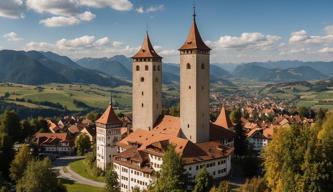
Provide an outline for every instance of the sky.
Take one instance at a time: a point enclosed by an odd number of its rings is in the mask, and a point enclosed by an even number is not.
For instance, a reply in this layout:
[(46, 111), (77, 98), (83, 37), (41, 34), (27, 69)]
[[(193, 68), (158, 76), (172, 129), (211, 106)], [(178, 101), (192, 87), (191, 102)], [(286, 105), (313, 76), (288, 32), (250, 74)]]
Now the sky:
[(157, 52), (162, 56), (164, 62), (179, 63), (179, 54), (177, 49), (183, 44), (187, 36), (192, 20), (193, 3), (196, 7), (197, 23), (200, 32), (207, 45), (212, 48), (211, 57), (211, 62), (218, 63), (239, 63), (261, 61), (290, 60), (315, 61), (333, 61), (333, 0), (327, 0), (172, 0), (0, 0), (0, 49), (29, 50), (51, 51), (77, 59), (84, 57), (110, 57), (121, 54), (128, 56), (133, 56), (140, 46), (147, 29)]

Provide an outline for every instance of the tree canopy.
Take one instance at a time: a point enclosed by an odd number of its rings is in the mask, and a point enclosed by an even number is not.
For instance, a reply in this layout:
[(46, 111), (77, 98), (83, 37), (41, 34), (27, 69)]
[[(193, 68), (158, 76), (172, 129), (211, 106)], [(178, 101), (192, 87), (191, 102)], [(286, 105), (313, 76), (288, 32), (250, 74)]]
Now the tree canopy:
[(91, 143), (89, 137), (85, 134), (81, 134), (76, 138), (75, 143), (75, 144), (77, 155), (83, 155), (88, 151), (89, 151), (91, 147)]
[(206, 167), (202, 167), (199, 171), (195, 178), (195, 185), (193, 191), (194, 192), (206, 192), (210, 190), (212, 186), (212, 182), (213, 180), (212, 178), (207, 171)]
[(120, 192), (120, 186), (118, 180), (118, 176), (116, 172), (114, 171), (112, 167), (111, 167), (108, 171), (106, 175), (106, 181), (105, 192)]
[(158, 174), (157, 179), (153, 185), (151, 191), (158, 192), (166, 192), (164, 191), (173, 192), (178, 192), (185, 191), (186, 186), (185, 181), (186, 183), (186, 176), (184, 175), (184, 171), (182, 163), (181, 158), (176, 152), (174, 146), (170, 145), (169, 144), (168, 148), (163, 157), (163, 163), (160, 171)]
[(327, 116), (323, 122), (318, 121), (315, 126), (310, 127), (295, 125), (288, 127), (279, 128), (274, 134), (272, 141), (268, 144), (263, 153), (265, 176), (268, 186), (273, 192), (278, 191), (288, 191), (293, 192), (310, 191), (314, 192), (329, 191), (333, 191), (333, 125), (333, 114)]

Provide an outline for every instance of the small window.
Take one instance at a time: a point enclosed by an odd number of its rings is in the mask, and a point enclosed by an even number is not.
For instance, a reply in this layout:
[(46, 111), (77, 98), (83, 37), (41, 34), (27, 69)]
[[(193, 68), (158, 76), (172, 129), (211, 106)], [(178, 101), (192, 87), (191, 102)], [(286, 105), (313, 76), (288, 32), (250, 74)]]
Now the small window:
[(160, 71), (160, 67), (159, 64), (157, 68), (158, 70), (159, 71)]
[(156, 76), (155, 81), (155, 82), (159, 82), (159, 80)]
[(148, 71), (149, 69), (148, 65), (145, 65), (145, 70)]
[(190, 126), (188, 123), (187, 127), (189, 128)]
[(136, 71), (139, 71), (140, 70), (140, 66), (138, 64), (136, 67)]
[(142, 107), (144, 107), (144, 104), (142, 102)]
[(189, 86), (189, 89), (191, 89), (191, 86)]
[(141, 77), (141, 82), (144, 82), (144, 77)]
[(143, 97), (144, 93), (142, 90), (142, 95)]
[(156, 66), (154, 64), (153, 69), (153, 71), (156, 71)]
[(201, 69), (205, 69), (205, 64), (203, 62), (201, 65)]
[(187, 69), (191, 69), (191, 64), (189, 63), (187, 63), (186, 67)]

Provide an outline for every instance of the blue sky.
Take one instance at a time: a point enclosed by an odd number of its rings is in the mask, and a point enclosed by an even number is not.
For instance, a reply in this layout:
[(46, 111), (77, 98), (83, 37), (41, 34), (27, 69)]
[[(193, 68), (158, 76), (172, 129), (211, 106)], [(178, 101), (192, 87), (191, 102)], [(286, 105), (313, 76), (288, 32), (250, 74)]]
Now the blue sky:
[[(142, 41), (147, 25), (153, 43), (166, 62), (178, 62), (178, 49), (186, 38), (191, 22), (193, 0), (0, 0), (0, 48), (4, 49), (53, 51), (73, 58), (90, 57), (109, 57), (119, 54), (130, 56), (135, 53)], [(204, 0), (196, 0), (198, 26), (203, 38), (212, 49), (212, 62), (227, 63), (291, 59), (304, 60), (333, 60), (333, 1), (324, 0)]]

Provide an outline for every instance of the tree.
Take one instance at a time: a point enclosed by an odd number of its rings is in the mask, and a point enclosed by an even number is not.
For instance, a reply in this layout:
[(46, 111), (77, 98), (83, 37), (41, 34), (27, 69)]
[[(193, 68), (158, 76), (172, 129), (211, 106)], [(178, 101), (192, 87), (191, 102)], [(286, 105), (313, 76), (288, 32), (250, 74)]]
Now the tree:
[(18, 153), (16, 154), (14, 159), (11, 163), (10, 168), (10, 176), (12, 180), (16, 182), (17, 181), (22, 177), (25, 170), (29, 161), (33, 158), (32, 157), (30, 153), (30, 148), (26, 145), (25, 145), (20, 148)]
[(26, 169), (22, 177), (18, 181), (16, 187), (17, 192), (65, 192), (66, 190), (63, 185), (59, 183), (56, 177), (56, 175), (51, 169), (51, 162), (46, 157), (45, 159), (41, 161), (35, 160), (31, 160), (28, 164)]
[(267, 192), (269, 191), (265, 183), (264, 179), (255, 177), (249, 180), (247, 179), (245, 183), (245, 184), (242, 185), (240, 189), (241, 192)]
[(118, 180), (118, 176), (116, 172), (114, 171), (112, 167), (108, 170), (108, 171), (106, 175), (106, 182), (105, 191), (108, 192), (120, 192), (120, 186)]
[(77, 155), (83, 155), (88, 151), (89, 151), (91, 147), (91, 143), (89, 137), (85, 134), (81, 134), (76, 138), (75, 143), (75, 144)]
[(220, 192), (230, 192), (231, 190), (231, 188), (228, 181), (224, 180), (222, 181), (221, 181), (218, 187), (217, 191)]
[(230, 115), (230, 120), (235, 124), (239, 123), (241, 119), (241, 113), (240, 109), (235, 109), (230, 113), (229, 117)]
[(230, 117), (235, 125), (234, 129), (235, 131), (234, 145), (235, 147), (235, 155), (240, 156), (244, 156), (246, 153), (248, 149), (248, 144), (246, 134), (244, 129), (243, 128), (241, 120), (241, 113), (239, 109), (237, 109), (231, 112)]
[(0, 130), (0, 168), (0, 172), (2, 172), (4, 178), (7, 180), (9, 179), (9, 169), (10, 163), (12, 160), (14, 156), (13, 146), (13, 142), (11, 138), (6, 132), (1, 132)]
[(20, 119), (17, 113), (16, 113), (12, 111), (6, 111), (2, 114), (0, 122), (0, 131), (7, 133), (12, 140), (14, 144), (16, 141), (20, 140), (21, 136), (21, 128)]
[(99, 118), (99, 114), (96, 112), (95, 111), (88, 113), (86, 116), (86, 118), (92, 121), (93, 122), (94, 122)]
[(273, 192), (278, 191), (289, 191), (291, 192), (306, 191), (318, 192), (323, 191), (333, 191), (333, 187), (332, 183), (333, 179), (333, 152), (333, 115), (327, 115), (326, 119), (322, 122), (318, 122), (315, 126), (310, 127), (298, 126), (294, 125), (290, 127), (279, 128), (274, 134), (272, 141), (266, 146), (263, 153), (265, 176), (268, 186)]
[(36, 131), (34, 126), (32, 126), (29, 120), (23, 120), (22, 123), (22, 139), (29, 138), (27, 137), (32, 137), (33, 135)]
[(132, 191), (133, 192), (141, 192), (140, 188), (137, 186), (135, 186)]
[(186, 180), (186, 176), (184, 175), (184, 171), (182, 163), (181, 158), (176, 152), (174, 146), (170, 145), (169, 145), (163, 157), (163, 163), (160, 171), (155, 182), (152, 187), (152, 191), (157, 192), (166, 192), (164, 191), (172, 192), (176, 192), (185, 191), (186, 186), (185, 182)]
[(205, 192), (209, 191), (210, 188), (211, 190), (212, 184), (212, 178), (207, 171), (206, 167), (202, 167), (199, 171), (195, 178), (195, 184), (193, 192)]
[(46, 120), (41, 118), (36, 118), (38, 119), (33, 119), (31, 125), (32, 123), (32, 125), (34, 128), (34, 130), (38, 130), (40, 132), (47, 133), (45, 132), (50, 132), (48, 124)]

